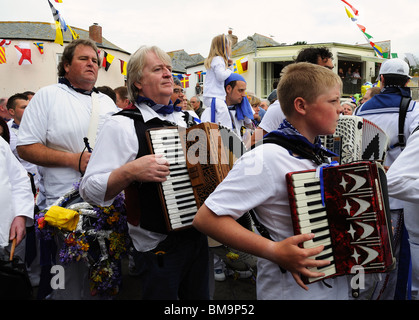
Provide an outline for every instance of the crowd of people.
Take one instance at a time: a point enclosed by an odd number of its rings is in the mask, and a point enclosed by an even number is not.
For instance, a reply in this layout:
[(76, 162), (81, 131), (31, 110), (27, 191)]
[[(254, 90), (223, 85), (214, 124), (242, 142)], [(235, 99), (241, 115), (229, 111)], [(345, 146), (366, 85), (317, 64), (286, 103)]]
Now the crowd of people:
[[(207, 300), (213, 297), (214, 281), (223, 280), (226, 259), (211, 252), (210, 240), (259, 258), (250, 271), (257, 274), (257, 299), (282, 299), (406, 299), (407, 290), (411, 299), (416, 299), (419, 283), (417, 225), (415, 210), (417, 184), (419, 180), (414, 173), (416, 162), (408, 156), (415, 151), (419, 112), (415, 101), (408, 99), (404, 125), (401, 132), (404, 139), (399, 140), (398, 115), (402, 97), (410, 98), (408, 65), (401, 59), (391, 59), (382, 64), (380, 71), (381, 88), (369, 88), (359, 104), (341, 98), (344, 81), (334, 72), (333, 55), (327, 48), (307, 48), (302, 50), (293, 63), (284, 68), (276, 89), (264, 100), (248, 92), (246, 79), (232, 70), (231, 45), (225, 34), (213, 38), (206, 64), (207, 71), (202, 94), (187, 98), (179, 80), (172, 75), (171, 58), (157, 46), (143, 46), (132, 55), (128, 63), (126, 86), (115, 88), (95, 86), (100, 64), (96, 44), (89, 40), (75, 40), (65, 47), (58, 69), (59, 82), (34, 92), (19, 93), (0, 101), (0, 147), (1, 201), (5, 207), (0, 225), (0, 247), (9, 252), (15, 238), (17, 243), (15, 255), (24, 261), (33, 286), (39, 287), (37, 299), (72, 300), (100, 299), (104, 296), (92, 294), (90, 265), (83, 259), (67, 263), (60, 261), (60, 249), (69, 243), (61, 229), (46, 239), (36, 232), (44, 222), (36, 219), (37, 213), (46, 211), (76, 185), (82, 200), (98, 208), (111, 208), (122, 195), (125, 203), (126, 232), (130, 240), (127, 251), (131, 271), (141, 277), (142, 300)], [(380, 126), (389, 136), (390, 145), (384, 165), (387, 170), (396, 263), (394, 270), (378, 274), (367, 274), (365, 288), (355, 297), (351, 288), (351, 276), (339, 276), (307, 285), (302, 279), (306, 277), (322, 277), (322, 267), (329, 264), (328, 260), (312, 258), (323, 251), (323, 245), (303, 249), (299, 244), (313, 240), (315, 233), (294, 235), (285, 180), (286, 173), (318, 168), (329, 163), (333, 153), (322, 146), (319, 136), (333, 134), (341, 114), (365, 117)], [(153, 154), (148, 148), (147, 133), (149, 129), (176, 126), (186, 128), (203, 122), (212, 122), (233, 132), (247, 150), (197, 212), (192, 227), (174, 231), (167, 228), (163, 200), (159, 193), (159, 184), (167, 181), (174, 170), (167, 155)], [(51, 268), (59, 264), (64, 270), (64, 285), (51, 286)], [(247, 212), (253, 212), (252, 219), (257, 229), (248, 229), (237, 221)], [(401, 257), (407, 254), (411, 256), (412, 272), (410, 278)], [(279, 143), (263, 143), (267, 137)], [(397, 296), (401, 285), (404, 297)], [(402, 239), (409, 236), (408, 246)]]

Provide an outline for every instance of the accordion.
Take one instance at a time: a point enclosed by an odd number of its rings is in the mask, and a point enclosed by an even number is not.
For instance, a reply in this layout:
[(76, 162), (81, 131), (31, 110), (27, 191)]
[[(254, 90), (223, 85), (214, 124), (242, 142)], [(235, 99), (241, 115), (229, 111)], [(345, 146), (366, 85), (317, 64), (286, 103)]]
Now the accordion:
[(372, 122), (359, 116), (342, 115), (339, 120), (335, 133), (333, 135), (321, 136), (322, 142), (325, 147), (339, 156), (331, 159), (341, 164), (345, 164), (357, 161), (367, 160), (374, 161), (384, 161), (389, 142), (389, 139), (386, 133), (380, 128)]
[(233, 132), (228, 129), (213, 123), (206, 122), (188, 128), (174, 127), (166, 127), (147, 130), (146, 135), (149, 149), (152, 154), (163, 154), (170, 164), (170, 174), (165, 182), (159, 184), (158, 189), (164, 212), (167, 230), (171, 231), (180, 230), (191, 227), (196, 212), (221, 181), (226, 177), (233, 164), (245, 151), (244, 145), (239, 137)]
[(325, 277), (315, 278), (303, 278), (304, 283), (310, 283), (327, 278), (353, 273), (351, 269), (355, 266), (363, 267), (364, 273), (376, 273), (390, 271), (395, 261), (393, 254), (391, 221), (387, 194), (385, 172), (381, 165), (376, 162), (363, 161), (357, 163), (318, 168), (320, 169), (289, 173), (286, 175), (294, 234), (315, 233), (315, 238), (300, 245), (305, 248), (310, 248), (324, 245), (324, 250), (318, 255), (312, 258), (331, 261), (330, 265), (323, 267), (313, 268), (309, 270), (325, 273)]

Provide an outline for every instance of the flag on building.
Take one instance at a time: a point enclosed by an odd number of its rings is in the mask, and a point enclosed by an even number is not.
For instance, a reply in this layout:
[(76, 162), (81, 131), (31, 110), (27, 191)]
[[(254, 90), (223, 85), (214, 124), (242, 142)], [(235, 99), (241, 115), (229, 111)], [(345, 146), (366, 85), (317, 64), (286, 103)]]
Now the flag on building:
[(35, 42), (34, 44), (38, 49), (41, 55), (42, 54), (44, 53), (43, 46), (43, 42)]
[(20, 43), (19, 45), (15, 45), (16, 50), (18, 58), (18, 63), (19, 65), (23, 65), (32, 64), (31, 57), (31, 50), (28, 43)]
[(118, 59), (120, 60), (121, 74), (126, 76), (127, 74), (127, 62), (123, 61), (124, 60)]
[(1, 39), (0, 40), (0, 47), (6, 47), (11, 44), (11, 40)]
[(104, 56), (102, 65), (105, 69), (107, 72), (109, 68), (113, 61), (114, 57), (114, 56), (110, 54), (105, 51), (104, 52)]
[(181, 79), (182, 87), (183, 88), (189, 88), (189, 77), (184, 77)]
[(248, 59), (246, 58), (242, 58), (238, 60), (237, 60), (235, 64), (236, 64), (236, 72), (240, 74), (241, 74), (247, 71), (248, 69)]
[(1, 46), (0, 47), (0, 64), (2, 64), (6, 63), (6, 61), (5, 48)]

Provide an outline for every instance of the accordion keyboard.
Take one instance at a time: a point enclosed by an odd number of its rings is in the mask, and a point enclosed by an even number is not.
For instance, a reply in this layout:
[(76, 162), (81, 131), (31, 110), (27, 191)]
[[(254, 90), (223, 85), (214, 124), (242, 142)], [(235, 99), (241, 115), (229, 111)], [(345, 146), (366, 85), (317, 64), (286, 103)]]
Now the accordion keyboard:
[[(315, 237), (311, 240), (307, 241), (302, 244), (303, 248), (313, 248), (323, 244), (324, 250), (316, 256), (310, 258), (320, 260), (329, 260), (330, 264), (324, 267), (314, 268), (308, 268), (314, 272), (322, 272), (327, 276), (335, 274), (336, 272), (332, 248), (332, 241), (328, 222), (326, 208), (322, 205), (320, 179), (316, 176), (316, 172), (309, 172), (293, 175), (294, 194), (297, 207), (299, 223), (301, 228), (301, 233), (314, 233)], [(309, 278), (310, 282), (318, 280), (318, 278)]]
[(190, 180), (183, 151), (182, 146), (177, 129), (163, 129), (161, 130), (150, 131), (150, 134), (154, 152), (156, 154), (163, 154), (170, 164), (170, 174), (165, 182), (162, 183), (163, 194), (171, 225), (173, 229), (180, 228), (191, 225), (194, 217), (198, 209), (196, 203), (192, 186)]

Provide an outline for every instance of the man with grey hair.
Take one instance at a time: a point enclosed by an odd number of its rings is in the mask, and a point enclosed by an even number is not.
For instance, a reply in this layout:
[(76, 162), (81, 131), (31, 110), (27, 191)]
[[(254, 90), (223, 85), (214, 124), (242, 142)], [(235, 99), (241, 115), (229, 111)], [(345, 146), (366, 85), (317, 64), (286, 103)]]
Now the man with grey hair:
[(143, 281), (141, 291), (143, 300), (205, 299), (209, 299), (208, 280), (208, 245), (206, 237), (193, 228), (176, 231), (167, 231), (163, 209), (165, 205), (159, 195), (158, 183), (166, 181), (168, 176), (176, 168), (169, 167), (169, 161), (160, 154), (152, 154), (147, 147), (146, 129), (170, 126), (188, 127), (182, 110), (170, 103), (174, 85), (171, 60), (169, 56), (158, 47), (141, 47), (131, 57), (127, 66), (127, 83), (130, 99), (134, 104), (130, 110), (121, 111), (106, 122), (100, 134), (89, 164), (80, 186), (81, 195), (86, 201), (102, 206), (110, 205), (118, 194), (125, 190), (129, 231), (134, 247), (134, 258), (141, 264)]
[(198, 116), (199, 117), (201, 117), (203, 110), (204, 112), (204, 107), (203, 109), (201, 101), (199, 97), (200, 96), (193, 96), (190, 100), (192, 106), (195, 112)]
[[(38, 207), (42, 210), (52, 205), (60, 197), (72, 189), (73, 185), (78, 182), (85, 170), (90, 157), (90, 152), (84, 152), (85, 148), (84, 138), (88, 136), (89, 127), (93, 128), (89, 144), (94, 148), (94, 139), (106, 118), (119, 110), (109, 97), (97, 91), (94, 87), (97, 79), (100, 64), (97, 47), (94, 42), (90, 40), (78, 39), (68, 44), (65, 48), (58, 69), (59, 83), (48, 86), (40, 89), (29, 103), (23, 115), (19, 130), (17, 149), (19, 156), (23, 159), (39, 166), (39, 172), (41, 176), (40, 191), (37, 201)], [(66, 280), (65, 289), (55, 289), (50, 296), (54, 299), (87, 299), (91, 298), (88, 276), (88, 269), (84, 262), (76, 262), (64, 267)], [(62, 242), (57, 240), (56, 245), (61, 249)], [(95, 126), (90, 126), (92, 117), (94, 121)], [(48, 261), (41, 261), (42, 265), (47, 265)]]
[(0, 98), (0, 117), (4, 119), (6, 122), (10, 120), (11, 118), (11, 116), (8, 111), (7, 106), (8, 99), (6, 98)]

